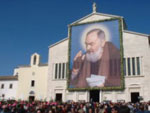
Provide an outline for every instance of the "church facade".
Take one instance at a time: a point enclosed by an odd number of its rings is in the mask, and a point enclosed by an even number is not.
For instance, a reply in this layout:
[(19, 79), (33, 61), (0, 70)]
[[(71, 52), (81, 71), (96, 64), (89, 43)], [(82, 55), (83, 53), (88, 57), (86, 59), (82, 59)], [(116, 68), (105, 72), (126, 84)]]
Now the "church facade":
[[(40, 64), (40, 56), (36, 53), (31, 56), (31, 62), (29, 66), (20, 66), (14, 70), (14, 75), (17, 75), (17, 88), (13, 90), (16, 91), (16, 95), (15, 99), (17, 100), (21, 99), (22, 100), (52, 100), (67, 102), (65, 101), (84, 101), (88, 102), (92, 100), (93, 101), (100, 101), (98, 102), (107, 101), (111, 101), (115, 102), (122, 101), (129, 102), (146, 101), (150, 100), (149, 94), (150, 96), (150, 89), (149, 91), (150, 81), (149, 83), (150, 77), (150, 36), (146, 34), (138, 33), (126, 30), (124, 26), (122, 33), (123, 45), (123, 62), (124, 70), (123, 68), (124, 76), (124, 86), (123, 90), (79, 90), (69, 91), (67, 87), (68, 83), (67, 79), (68, 77), (68, 72), (69, 66), (68, 68), (69, 56), (69, 40), (70, 40), (69, 36), (52, 45), (49, 46), (48, 64)], [(88, 23), (93, 21), (97, 21), (114, 18), (124, 18), (119, 16), (99, 13), (98, 14), (94, 8), (92, 13), (70, 24), (77, 24)], [(0, 78), (0, 84), (4, 81)], [(1, 85), (0, 91), (3, 90)], [(121, 23), (125, 26), (125, 23)], [(3, 95), (6, 93), (4, 91)]]
[[(66, 65), (69, 61), (68, 60), (69, 40), (69, 36), (63, 40), (54, 44), (49, 47), (49, 62), (48, 69), (49, 67), (48, 74), (48, 80), (50, 81), (48, 85), (48, 95), (47, 97), (52, 99), (55, 100), (59, 100), (60, 98), (64, 101), (72, 100), (75, 101), (89, 101), (93, 98), (95, 98), (91, 95), (97, 95), (96, 99), (100, 101), (111, 101), (115, 102), (119, 101), (134, 102), (141, 100), (145, 101), (149, 101), (150, 100), (149, 96), (150, 92), (147, 86), (150, 86), (149, 79), (150, 79), (149, 74), (150, 76), (150, 61), (148, 60), (150, 57), (150, 40), (149, 35), (130, 31), (123, 29), (123, 47), (124, 53), (123, 51), (124, 71), (124, 83), (125, 85), (124, 90), (113, 90), (105, 91), (101, 90), (93, 91), (84, 90), (78, 91), (68, 91), (67, 88), (67, 82), (66, 75), (67, 77), (66, 71), (64, 75), (63, 74), (63, 69), (66, 69)], [(96, 21), (101, 20), (113, 18), (118, 16), (104, 14), (95, 12), (95, 13), (90, 14), (72, 23), (72, 24), (76, 24), (88, 23), (92, 21)], [(119, 17), (122, 18), (124, 17)], [(61, 77), (64, 76), (63, 78)]]

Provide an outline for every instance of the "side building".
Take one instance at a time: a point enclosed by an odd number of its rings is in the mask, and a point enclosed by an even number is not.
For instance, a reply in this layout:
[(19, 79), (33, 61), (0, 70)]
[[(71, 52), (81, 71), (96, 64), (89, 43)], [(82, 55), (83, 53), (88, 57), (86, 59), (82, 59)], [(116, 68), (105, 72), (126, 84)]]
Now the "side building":
[(18, 87), (16, 97), (17, 100), (46, 100), (47, 95), (46, 90), (47, 92), (47, 79), (48, 65), (46, 64), (41, 64), (40, 61), (40, 55), (36, 53), (34, 53), (31, 57), (30, 65), (24, 66), (20, 66), (14, 70), (14, 74), (17, 75), (18, 75)]
[(0, 76), (0, 100), (10, 100), (8, 99), (16, 100), (16, 94), (18, 87), (18, 76)]

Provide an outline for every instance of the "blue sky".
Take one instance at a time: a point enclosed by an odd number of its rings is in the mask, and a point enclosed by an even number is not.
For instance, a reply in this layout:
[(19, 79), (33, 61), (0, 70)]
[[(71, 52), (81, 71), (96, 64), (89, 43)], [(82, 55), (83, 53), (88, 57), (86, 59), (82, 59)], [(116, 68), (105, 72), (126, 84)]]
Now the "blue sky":
[(0, 75), (12, 75), (14, 68), (20, 65), (28, 65), (30, 62), (30, 57), (32, 53), (36, 52), (40, 54), (42, 63), (47, 63), (48, 59), (48, 46), (62, 39), (67, 37), (68, 31), (67, 25), (91, 13), (92, 11), (92, 3), (96, 1), (98, 8), (98, 12), (103, 13), (122, 16), (124, 17), (128, 27), (128, 30), (148, 34), (150, 34), (150, 18), (149, 14), (150, 10), (150, 0), (0, 0)]

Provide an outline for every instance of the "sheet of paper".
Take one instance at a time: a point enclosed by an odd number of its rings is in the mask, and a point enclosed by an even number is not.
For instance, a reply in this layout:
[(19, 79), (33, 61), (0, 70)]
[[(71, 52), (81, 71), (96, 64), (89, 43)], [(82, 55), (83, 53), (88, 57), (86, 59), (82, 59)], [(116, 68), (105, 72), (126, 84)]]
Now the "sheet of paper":
[(98, 86), (102, 85), (105, 81), (105, 76), (99, 75), (97, 75), (91, 74), (91, 77), (86, 78), (87, 81), (89, 86), (91, 87)]

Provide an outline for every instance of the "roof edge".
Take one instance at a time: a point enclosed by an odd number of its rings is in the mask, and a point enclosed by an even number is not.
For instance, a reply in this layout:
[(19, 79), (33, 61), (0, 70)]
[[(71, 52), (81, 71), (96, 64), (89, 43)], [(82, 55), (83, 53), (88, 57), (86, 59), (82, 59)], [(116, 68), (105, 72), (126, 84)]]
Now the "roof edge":
[(0, 80), (18, 80), (18, 76), (12, 76), (14, 75), (10, 76), (0, 76)]
[(96, 13), (98, 12), (94, 13), (90, 13), (90, 14), (79, 19), (74, 22), (73, 22), (67, 26), (74, 25), (76, 23), (77, 23), (89, 17), (89, 16), (96, 15), (94, 14), (99, 15), (111, 17), (113, 17), (124, 18), (121, 16), (113, 15), (101, 13)]
[[(33, 66), (30, 65), (20, 65), (15, 68), (29, 68)], [(40, 66), (48, 66), (48, 63), (41, 63), (36, 66), (42, 67)]]
[(66, 40), (70, 38), (67, 38), (69, 37), (65, 38), (49, 46), (48, 48), (51, 48), (55, 46), (56, 45), (57, 45), (62, 42), (66, 41)]
[(138, 35), (145, 36), (147, 37), (150, 36), (150, 35), (142, 33), (131, 31), (127, 30), (123, 30), (123, 32), (130, 33)]

